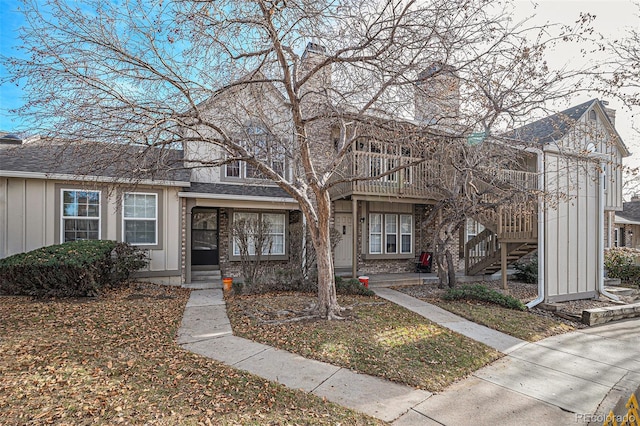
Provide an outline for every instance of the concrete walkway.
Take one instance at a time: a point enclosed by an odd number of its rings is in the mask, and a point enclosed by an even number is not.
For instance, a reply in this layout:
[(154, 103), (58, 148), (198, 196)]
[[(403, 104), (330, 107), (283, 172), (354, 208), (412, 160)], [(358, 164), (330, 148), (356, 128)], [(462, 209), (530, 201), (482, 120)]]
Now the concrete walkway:
[(506, 356), (437, 394), (415, 389), (300, 356), (232, 335), (221, 289), (193, 290), (178, 335), (178, 342), (186, 349), (295, 389), (302, 389), (336, 403), (397, 425), (522, 424), (553, 425), (586, 424), (592, 419), (601, 424), (605, 421), (591, 416), (608, 412), (620, 398), (627, 398), (640, 382), (640, 319), (609, 324), (549, 338), (535, 343), (528, 343), (473, 323), (427, 303), (388, 288), (374, 288), (379, 296), (405, 307), (435, 322), (503, 352)]

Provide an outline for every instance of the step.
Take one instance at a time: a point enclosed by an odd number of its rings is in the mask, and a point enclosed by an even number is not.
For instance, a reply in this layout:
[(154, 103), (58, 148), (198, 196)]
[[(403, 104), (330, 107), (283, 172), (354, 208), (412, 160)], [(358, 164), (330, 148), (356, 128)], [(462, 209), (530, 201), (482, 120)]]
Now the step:
[(183, 284), (182, 287), (185, 288), (194, 290), (215, 289), (222, 289), (223, 287), (222, 283), (220, 282), (193, 282), (189, 284)]
[(220, 276), (210, 275), (199, 275), (197, 276), (192, 276), (191, 279), (192, 282), (209, 282), (216, 281), (222, 282)]
[(220, 281), (222, 279), (220, 270), (192, 270), (191, 277), (191, 281)]

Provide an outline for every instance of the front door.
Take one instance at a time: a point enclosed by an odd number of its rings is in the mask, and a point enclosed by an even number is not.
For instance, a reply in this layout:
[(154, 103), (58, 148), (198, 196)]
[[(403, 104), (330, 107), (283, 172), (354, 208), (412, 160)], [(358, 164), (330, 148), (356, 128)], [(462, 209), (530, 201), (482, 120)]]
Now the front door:
[(338, 232), (340, 236), (340, 240), (335, 248), (334, 257), (334, 263), (336, 268), (347, 268), (352, 266), (353, 230), (352, 217), (352, 213), (336, 213), (335, 216), (334, 227)]
[(219, 237), (218, 226), (218, 208), (195, 208), (192, 210), (191, 243), (191, 265), (198, 265), (215, 266), (219, 265), (219, 250), (218, 241)]

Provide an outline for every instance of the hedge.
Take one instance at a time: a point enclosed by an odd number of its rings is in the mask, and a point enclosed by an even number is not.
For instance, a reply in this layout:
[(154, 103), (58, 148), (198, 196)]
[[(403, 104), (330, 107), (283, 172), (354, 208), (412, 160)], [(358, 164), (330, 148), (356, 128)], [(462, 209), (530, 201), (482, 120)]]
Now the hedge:
[(627, 283), (636, 284), (640, 284), (640, 250), (632, 248), (620, 247), (615, 248), (606, 249), (604, 260), (608, 278), (618, 278)]
[(44, 247), (25, 253), (17, 254), (0, 260), (0, 295), (27, 295), (39, 297), (73, 297), (96, 296), (102, 288), (114, 287), (127, 280), (132, 272), (148, 265), (144, 253), (127, 244), (106, 240), (82, 240)]

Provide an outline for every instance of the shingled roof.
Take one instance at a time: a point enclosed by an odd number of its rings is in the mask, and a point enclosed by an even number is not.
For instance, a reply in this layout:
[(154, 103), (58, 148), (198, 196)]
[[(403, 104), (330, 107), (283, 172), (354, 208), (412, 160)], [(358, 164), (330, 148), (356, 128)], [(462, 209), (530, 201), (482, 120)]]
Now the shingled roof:
[(189, 183), (190, 172), (183, 167), (183, 154), (182, 150), (129, 146), (106, 143), (52, 143), (43, 141), (18, 145), (0, 147), (0, 172), (17, 172), (38, 173), (52, 175), (66, 175), (86, 177), (87, 179), (114, 178), (137, 180), (172, 181)]
[(282, 198), (290, 198), (292, 197), (279, 187), (268, 185), (245, 185), (221, 183), (211, 183), (193, 182), (189, 188), (185, 189), (185, 192), (212, 194), (248, 196), (256, 196)]
[(623, 203), (623, 211), (619, 211), (615, 213), (617, 217), (618, 216), (632, 221), (640, 221), (640, 200), (636, 200), (632, 201)]
[(599, 103), (599, 99), (593, 99), (581, 104), (523, 126), (509, 133), (507, 136), (511, 138), (523, 141), (543, 144), (561, 140), (569, 130), (584, 114), (594, 103)]

